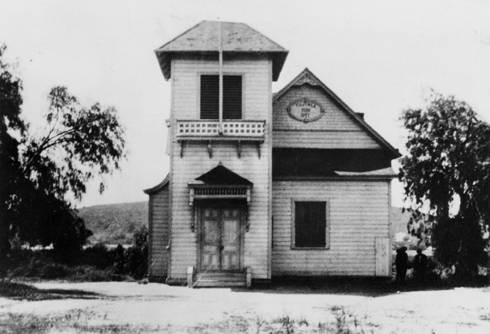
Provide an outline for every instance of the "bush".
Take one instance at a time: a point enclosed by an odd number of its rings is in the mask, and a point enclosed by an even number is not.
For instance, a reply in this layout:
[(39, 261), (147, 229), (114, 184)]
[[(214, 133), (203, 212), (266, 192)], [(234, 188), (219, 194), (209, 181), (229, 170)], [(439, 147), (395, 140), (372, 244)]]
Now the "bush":
[(144, 277), (147, 273), (148, 251), (148, 238), (149, 234), (146, 226), (142, 226), (134, 233), (133, 238), (133, 246), (127, 249), (125, 253), (126, 261), (126, 272), (130, 275), (136, 279), (140, 279)]
[(62, 264), (56, 263), (50, 263), (43, 265), (40, 270), (39, 276), (44, 279), (55, 279), (66, 278), (70, 273), (70, 269), (66, 266)]
[(99, 269), (104, 269), (109, 267), (113, 265), (115, 258), (115, 250), (109, 250), (103, 243), (98, 243), (93, 246), (87, 248), (83, 250), (81, 258), (79, 262), (82, 264), (92, 265)]
[(148, 259), (147, 252), (147, 247), (140, 248), (133, 246), (126, 250), (126, 272), (130, 275), (136, 279), (140, 279), (144, 277), (147, 272), (147, 263)]
[(147, 273), (148, 247), (148, 231), (145, 226), (135, 231), (133, 235), (133, 245), (125, 250), (121, 244), (114, 249), (109, 249), (103, 244), (99, 243), (84, 249), (76, 256), (65, 257), (61, 258), (55, 250), (43, 250), (39, 251), (19, 249), (11, 252), (8, 258), (2, 261), (7, 269), (7, 276), (13, 277), (52, 279), (64, 279), (80, 281), (118, 281), (128, 279), (128, 275), (136, 279), (142, 279)]

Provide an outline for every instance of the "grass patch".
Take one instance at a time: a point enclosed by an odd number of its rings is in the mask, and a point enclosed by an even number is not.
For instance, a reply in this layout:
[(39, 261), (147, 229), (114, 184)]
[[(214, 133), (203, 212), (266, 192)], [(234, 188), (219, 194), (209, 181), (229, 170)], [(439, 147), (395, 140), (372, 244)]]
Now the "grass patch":
[(0, 281), (0, 296), (13, 299), (34, 301), (37, 300), (60, 299), (72, 298), (83, 299), (88, 299), (101, 298), (102, 296), (97, 293), (73, 289), (39, 289), (31, 285), (19, 282), (5, 281)]
[[(79, 309), (67, 313), (63, 315), (37, 316), (30, 314), (16, 314), (14, 313), (0, 314), (0, 333), (8, 333), (41, 334), (55, 332), (67, 332), (70, 328), (73, 332), (82, 334), (87, 333), (112, 333), (116, 334), (149, 333), (162, 332), (161, 328), (144, 325), (120, 324), (112, 323), (106, 320), (106, 315), (101, 315), (91, 311)], [(98, 323), (95, 325), (89, 323), (94, 321)]]
[(304, 319), (296, 319), (286, 316), (271, 320), (265, 320), (258, 317), (252, 317), (248, 318), (241, 316), (231, 316), (224, 320), (215, 323), (203, 324), (186, 329), (186, 333), (252, 333), (283, 334), (306, 333), (333, 334), (358, 334), (371, 333), (375, 331), (378, 325), (370, 323), (365, 324), (355, 316), (345, 311), (342, 307), (332, 309), (328, 321), (316, 323), (311, 323)]

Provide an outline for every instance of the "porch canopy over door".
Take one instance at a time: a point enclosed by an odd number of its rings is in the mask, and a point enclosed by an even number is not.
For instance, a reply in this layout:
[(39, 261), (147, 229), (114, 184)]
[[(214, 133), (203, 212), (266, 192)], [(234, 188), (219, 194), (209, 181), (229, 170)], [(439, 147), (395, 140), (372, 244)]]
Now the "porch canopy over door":
[(216, 200), (220, 199), (233, 200), (244, 200), (248, 205), (251, 200), (251, 191), (253, 183), (220, 164), (219, 165), (197, 178), (193, 181), (189, 182), (189, 205), (193, 206), (196, 199), (197, 200)]
[(242, 271), (242, 254), (243, 232), (248, 230), (247, 213), (246, 207), (251, 199), (252, 182), (228, 169), (220, 163), (219, 165), (189, 183), (189, 204), (194, 207), (196, 220), (200, 237), (200, 251), (198, 268), (200, 272), (215, 271)]

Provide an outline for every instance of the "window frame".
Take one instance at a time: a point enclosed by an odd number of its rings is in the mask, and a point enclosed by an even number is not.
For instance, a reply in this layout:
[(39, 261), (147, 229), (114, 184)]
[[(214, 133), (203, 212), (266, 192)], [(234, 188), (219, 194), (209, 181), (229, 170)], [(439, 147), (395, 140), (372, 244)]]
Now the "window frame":
[[(291, 198), (291, 220), (290, 224), (291, 232), (291, 250), (330, 250), (330, 215), (329, 217), (330, 209), (330, 200), (326, 198), (299, 197), (297, 198)], [(307, 247), (296, 246), (296, 242), (295, 238), (296, 234), (296, 202), (318, 202), (325, 203), (325, 246), (321, 246)]]
[[(242, 89), (241, 103), (242, 107), (241, 114), (242, 117), (239, 119), (228, 119), (223, 117), (223, 121), (241, 121), (246, 119), (245, 115), (246, 107), (245, 100), (246, 102), (245, 95), (246, 90), (245, 83), (245, 72), (223, 71), (222, 76), (240, 76), (242, 84), (241, 90)], [(204, 121), (219, 121), (219, 119), (205, 119), (201, 118), (201, 75), (215, 75), (219, 76), (219, 71), (198, 71), (197, 74), (197, 83), (196, 88), (197, 94), (196, 98), (197, 114), (197, 119)]]

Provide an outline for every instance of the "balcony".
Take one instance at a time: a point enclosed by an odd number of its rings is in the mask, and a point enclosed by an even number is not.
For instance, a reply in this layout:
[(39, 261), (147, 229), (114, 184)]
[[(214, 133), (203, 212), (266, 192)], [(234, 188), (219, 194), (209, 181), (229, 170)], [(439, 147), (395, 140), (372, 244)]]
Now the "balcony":
[(192, 139), (199, 140), (217, 139), (226, 140), (226, 139), (235, 140), (240, 139), (254, 141), (263, 141), (265, 133), (265, 121), (250, 121), (246, 120), (234, 121), (222, 121), (222, 132), (220, 135), (219, 126), (219, 122), (215, 121), (187, 120), (178, 120), (176, 135), (178, 139), (183, 139), (188, 140)]
[(259, 120), (246, 120), (224, 121), (221, 124), (221, 130), (219, 121), (197, 120), (177, 120), (175, 133), (177, 141), (181, 144), (181, 157), (183, 157), (185, 142), (206, 142), (207, 144), (210, 157), (212, 156), (213, 143), (216, 142), (230, 141), (235, 143), (237, 147), (238, 158), (241, 154), (241, 145), (244, 143), (253, 143), (257, 145), (257, 149), (260, 157), (260, 145), (264, 142), (265, 136), (265, 121)]

